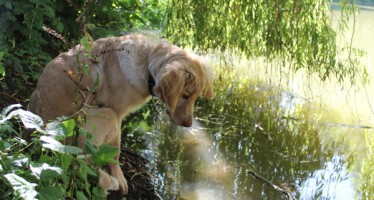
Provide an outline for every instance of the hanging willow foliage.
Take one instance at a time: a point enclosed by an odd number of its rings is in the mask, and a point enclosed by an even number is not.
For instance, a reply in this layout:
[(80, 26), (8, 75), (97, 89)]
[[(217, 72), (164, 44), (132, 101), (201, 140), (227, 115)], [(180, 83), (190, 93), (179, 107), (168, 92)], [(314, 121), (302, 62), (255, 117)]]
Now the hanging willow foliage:
[(329, 14), (330, 6), (327, 0), (307, 0), (303, 1), (283, 0), (270, 1), (266, 0), (170, 0), (168, 11), (166, 15), (166, 26), (164, 31), (169, 39), (182, 46), (190, 45), (203, 51), (214, 49), (224, 51), (229, 49), (243, 53), (249, 58), (254, 57), (265, 57), (269, 59), (282, 59), (295, 71), (302, 69), (307, 69), (309, 73), (316, 73), (324, 80), (333, 74), (341, 81), (346, 77), (356, 76), (359, 71), (352, 65), (347, 66), (336, 60), (336, 32), (331, 28)]

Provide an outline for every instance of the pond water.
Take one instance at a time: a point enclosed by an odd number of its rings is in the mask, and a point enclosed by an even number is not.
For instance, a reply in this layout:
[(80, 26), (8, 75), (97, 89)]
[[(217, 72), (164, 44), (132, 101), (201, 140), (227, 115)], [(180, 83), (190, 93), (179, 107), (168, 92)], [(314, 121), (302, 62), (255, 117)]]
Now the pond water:
[[(197, 104), (196, 118), (192, 128), (179, 128), (168, 123), (167, 117), (161, 112), (157, 116), (163, 123), (157, 123), (156, 130), (144, 136), (147, 144), (140, 152), (151, 161), (150, 168), (159, 196), (163, 199), (225, 200), (230, 199), (290, 199), (286, 194), (274, 188), (274, 185), (291, 194), (293, 199), (371, 199), (370, 195), (374, 194), (374, 159), (371, 153), (374, 149), (373, 115), (370, 105), (374, 105), (370, 97), (374, 97), (374, 87), (372, 83), (363, 91), (354, 93), (349, 89), (339, 89), (333, 84), (322, 89), (317, 85), (319, 100), (324, 102), (324, 106), (317, 105), (303, 95), (297, 96), (305, 90), (299, 86), (300, 80), (296, 80), (289, 86), (293, 92), (274, 91), (269, 84), (260, 84), (252, 81), (244, 85), (244, 89), (234, 84), (220, 89), (219, 94), (227, 93), (227, 99), (218, 99), (214, 105), (205, 106), (209, 103), (203, 101)], [(366, 40), (374, 34), (374, 10), (362, 10), (357, 19), (354, 45), (367, 51), (367, 63), (372, 71), (372, 59), (374, 55), (374, 40)], [(218, 113), (217, 109), (219, 105), (225, 105)], [(232, 97), (236, 90), (240, 97)], [(249, 94), (243, 97), (243, 91)]]

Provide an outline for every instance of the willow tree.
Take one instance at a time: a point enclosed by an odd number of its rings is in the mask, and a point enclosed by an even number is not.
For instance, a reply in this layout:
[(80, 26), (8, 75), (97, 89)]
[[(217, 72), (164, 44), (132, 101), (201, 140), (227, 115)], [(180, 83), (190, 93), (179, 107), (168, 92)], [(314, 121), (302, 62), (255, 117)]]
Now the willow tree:
[[(353, 83), (357, 76), (364, 77), (368, 76), (364, 68), (359, 68), (356, 61), (349, 57), (348, 62), (337, 60), (336, 33), (330, 26), (330, 3), (325, 0), (307, 0), (303, 1), (285, 0), (277, 0), (273, 1), (265, 0), (171, 0), (167, 11), (165, 32), (168, 38), (181, 45), (191, 45), (203, 51), (213, 49), (222, 51), (231, 50), (237, 51), (249, 57), (264, 57), (271, 60), (276, 59), (281, 59), (293, 70), (306, 69), (310, 73), (317, 73), (323, 81), (333, 74), (341, 81), (345, 78), (349, 78)], [(353, 5), (344, 0), (341, 4), (346, 12), (345, 17), (358, 10)]]

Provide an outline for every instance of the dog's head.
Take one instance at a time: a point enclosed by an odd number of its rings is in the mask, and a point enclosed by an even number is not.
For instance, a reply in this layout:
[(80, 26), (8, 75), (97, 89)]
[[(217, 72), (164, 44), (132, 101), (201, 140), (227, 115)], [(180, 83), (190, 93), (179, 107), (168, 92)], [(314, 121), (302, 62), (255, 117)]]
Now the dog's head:
[(188, 127), (192, 126), (192, 121), (194, 109), (194, 103), (199, 96), (203, 96), (209, 99), (213, 98), (213, 71), (197, 57), (193, 57), (185, 53), (185, 54), (176, 56), (163, 66), (156, 79), (156, 85), (154, 89), (154, 94), (162, 101), (166, 104), (167, 113), (168, 113), (172, 121), (177, 125)]

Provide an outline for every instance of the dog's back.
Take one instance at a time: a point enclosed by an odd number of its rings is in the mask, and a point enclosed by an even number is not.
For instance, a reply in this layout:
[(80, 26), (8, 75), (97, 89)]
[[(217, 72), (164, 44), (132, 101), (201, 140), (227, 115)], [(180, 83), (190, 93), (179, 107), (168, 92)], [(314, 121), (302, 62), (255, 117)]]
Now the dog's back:
[(67, 116), (72, 114), (76, 111), (78, 106), (83, 102), (83, 98), (79, 95), (77, 88), (77, 83), (82, 84), (83, 87), (84, 82), (79, 80), (80, 79), (75, 59), (76, 59), (77, 55), (76, 49), (73, 49), (68, 52), (63, 53), (54, 59), (49, 63), (47, 65), (39, 78), (36, 89), (31, 96), (28, 108), (30, 111), (41, 116), (43, 120), (48, 121), (60, 116)]
[[(44, 121), (52, 120), (61, 116), (70, 116), (80, 109), (85, 102), (91, 106), (95, 106), (95, 92), (90, 91), (95, 85), (98, 77), (100, 84), (109, 84), (112, 79), (123, 79), (122, 75), (128, 75), (127, 79), (134, 79), (139, 82), (138, 78), (134, 78), (135, 71), (145, 69), (134, 69), (135, 65), (142, 65), (148, 63), (148, 52), (137, 52), (142, 50), (147, 51), (152, 47), (146, 37), (141, 35), (126, 35), (128, 36), (103, 38), (97, 40), (93, 43), (91, 51), (87, 54), (82, 46), (78, 45), (67, 52), (62, 53), (50, 62), (48, 63), (38, 81), (36, 89), (31, 96), (28, 108), (30, 111), (41, 116)], [(132, 68), (131, 70), (127, 69), (126, 73), (121, 70), (119, 60), (122, 62), (128, 62), (133, 61), (126, 66)], [(103, 90), (111, 89), (112, 86), (106, 85)], [(119, 58), (118, 55), (127, 55), (127, 58)], [(101, 97), (105, 96), (106, 91), (102, 91)], [(138, 61), (145, 61), (142, 64)], [(105, 97), (105, 99), (110, 99), (110, 97)], [(136, 83), (131, 83), (129, 84), (136, 85)], [(125, 91), (116, 91), (120, 93)], [(121, 54), (119, 52), (127, 52)]]

